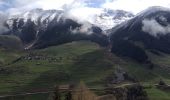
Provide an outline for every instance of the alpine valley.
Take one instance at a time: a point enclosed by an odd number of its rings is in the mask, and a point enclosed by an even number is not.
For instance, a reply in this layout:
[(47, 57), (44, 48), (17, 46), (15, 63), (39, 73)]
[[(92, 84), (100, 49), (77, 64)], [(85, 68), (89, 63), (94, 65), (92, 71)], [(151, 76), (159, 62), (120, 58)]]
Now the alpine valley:
[[(87, 86), (93, 90), (97, 89), (102, 90), (94, 93), (99, 95), (114, 96), (102, 99), (92, 99), (96, 100), (170, 100), (170, 75), (170, 9), (162, 7), (155, 6), (147, 9), (135, 15), (133, 13), (122, 10), (103, 9), (102, 13), (96, 14), (93, 20), (80, 20), (72, 16), (69, 16), (68, 13), (62, 10), (45, 10), (38, 8), (27, 11), (17, 14), (11, 14), (7, 15), (4, 13), (0, 13), (0, 72), (0, 100), (59, 100), (48, 98), (52, 95), (47, 91), (52, 91), (56, 85), (75, 84), (83, 81)], [(15, 96), (15, 95), (20, 93), (30, 93), (29, 96), (25, 95)], [(13, 98), (9, 97), (3, 98), (3, 96), (8, 94), (14, 96)], [(60, 99), (63, 100), (73, 100), (71, 99)], [(84, 99), (74, 99), (77, 100), (86, 100)], [(39, 94), (31, 94), (31, 93), (38, 93)]]

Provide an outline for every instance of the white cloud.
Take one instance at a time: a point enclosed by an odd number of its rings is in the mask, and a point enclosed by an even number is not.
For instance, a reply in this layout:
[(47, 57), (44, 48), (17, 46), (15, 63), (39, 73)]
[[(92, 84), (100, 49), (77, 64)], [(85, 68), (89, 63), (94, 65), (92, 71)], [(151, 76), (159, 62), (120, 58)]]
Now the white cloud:
[[(129, 11), (134, 13), (134, 14), (138, 13), (143, 10), (151, 6), (157, 6), (170, 7), (170, 0), (137, 0), (8, 0), (13, 2), (12, 6), (13, 5), (14, 6), (13, 9), (14, 11), (14, 8), (25, 10), (23, 9), (32, 9), (36, 8), (51, 9), (61, 9), (64, 5), (69, 6), (71, 7), (69, 8), (80, 8), (84, 7), (89, 8), (95, 8), (91, 6), (88, 5), (98, 6), (96, 7), (104, 8), (119, 9)], [(0, 4), (6, 2), (7, 4), (7, 1), (5, 0), (0, 0)], [(99, 6), (102, 5), (101, 7)], [(84, 13), (86, 13), (85, 11)]]
[(8, 14), (12, 15), (16, 15), (26, 11), (29, 10), (37, 8), (41, 8), (45, 10), (54, 9), (60, 9), (64, 10), (65, 13), (64, 13), (66, 17), (71, 18), (77, 21), (77, 22), (82, 24), (82, 26), (80, 29), (72, 30), (74, 31), (78, 31), (82, 33), (84, 33), (88, 32), (88, 34), (91, 34), (91, 24), (90, 26), (89, 22), (93, 23), (96, 17), (96, 14), (100, 14), (103, 10), (101, 8), (97, 8), (89, 6), (90, 2), (94, 3), (94, 1), (96, 2), (101, 0), (16, 0), (14, 1), (13, 2), (13, 7), (8, 9)]
[[(61, 9), (66, 8), (71, 11), (72, 9), (72, 12), (75, 11), (75, 16), (77, 13), (78, 17), (85, 17), (83, 16), (87, 15), (91, 16), (93, 14), (94, 17), (96, 13), (97, 13), (103, 8), (108, 8), (116, 10), (118, 9), (132, 12), (135, 14), (136, 14), (145, 9), (151, 6), (157, 6), (170, 7), (170, 0), (133, 0), (12, 0), (13, 4), (13, 7), (8, 11), (11, 12), (19, 12), (24, 11), (30, 9), (38, 8), (42, 8), (46, 10), (49, 9)], [(93, 7), (88, 5), (93, 4), (93, 6), (97, 5), (96, 6), (99, 8)], [(0, 3), (4, 3), (5, 0), (0, 0)]]
[[(156, 21), (155, 19), (150, 19), (152, 20), (148, 19), (144, 19), (146, 20), (143, 20), (142, 25), (143, 23), (142, 31), (143, 31), (150, 34), (151, 35), (157, 37), (159, 35), (165, 35), (169, 33), (170, 33), (170, 24), (166, 25), (168, 26), (163, 26)], [(161, 16), (162, 20), (165, 21), (166, 21), (166, 18), (165, 18)]]
[(74, 34), (80, 33), (89, 35), (93, 33), (92, 29), (92, 25), (90, 23), (86, 22), (84, 22), (81, 27), (77, 28), (73, 30), (71, 28), (71, 32)]
[(85, 7), (81, 7), (78, 9), (74, 8), (76, 9), (71, 9), (68, 13), (69, 17), (71, 17), (77, 19), (78, 19), (78, 20), (80, 23), (88, 19), (88, 21), (92, 23), (93, 22), (95, 21), (96, 15), (101, 14), (101, 13), (103, 10), (102, 9), (92, 8)]
[[(14, 8), (10, 8), (8, 11), (9, 14), (12, 15), (19, 14), (20, 12), (24, 12), (24, 11), (36, 8), (43, 8), (44, 10), (55, 9), (63, 9), (67, 15), (67, 17), (72, 18), (78, 19), (78, 21), (83, 22), (83, 21), (94, 22), (94, 21), (96, 14), (100, 14), (103, 10), (100, 8), (89, 7), (88, 4), (93, 1), (94, 2), (93, 0), (35, 0), (37, 1), (33, 0), (15, 0), (14, 4)], [(96, 2), (100, 0), (95, 0)]]
[(13, 1), (13, 4), (11, 5), (15, 6), (8, 10), (11, 11), (11, 9), (13, 10), (19, 11), (23, 10), (22, 11), (38, 8), (41, 8), (45, 10), (54, 9), (63, 9), (61, 8), (65, 5), (70, 5), (75, 2), (73, 1), (75, 0), (17, 0)]
[(8, 30), (4, 25), (5, 20), (7, 19), (7, 15), (6, 15), (2, 12), (0, 12), (0, 34), (1, 34), (8, 31)]
[[(81, 22), (86, 21), (93, 23), (96, 21), (96, 15), (101, 14), (103, 8), (108, 8), (116, 10), (118, 9), (121, 10), (129, 11), (135, 14), (136, 14), (145, 9), (151, 6), (158, 6), (169, 7), (170, 9), (170, 0), (130, 0), (8, 0), (10, 1), (12, 1), (12, 7), (7, 11), (11, 14), (17, 14), (24, 11), (36, 8), (42, 8), (46, 10), (51, 9), (63, 9), (65, 10), (68, 17), (71, 17), (76, 19)], [(6, 3), (6, 5), (9, 5), (9, 2), (8, 3), (6, 2), (7, 0), (0, 0), (0, 5)], [(94, 6), (91, 6), (92, 5)]]
[(13, 2), (16, 9), (17, 8), (30, 9), (39, 8), (43, 8), (44, 10), (55, 9), (60, 9), (64, 6), (70, 6), (74, 7), (81, 6), (85, 6), (85, 1), (88, 1), (86, 0), (15, 0), (15, 2)]
[(113, 1), (105, 3), (102, 7), (105, 8), (115, 9), (119, 9), (129, 11), (134, 13), (135, 14), (136, 14), (142, 11), (143, 10), (149, 8), (147, 7), (156, 6), (170, 7), (170, 0), (113, 0)]

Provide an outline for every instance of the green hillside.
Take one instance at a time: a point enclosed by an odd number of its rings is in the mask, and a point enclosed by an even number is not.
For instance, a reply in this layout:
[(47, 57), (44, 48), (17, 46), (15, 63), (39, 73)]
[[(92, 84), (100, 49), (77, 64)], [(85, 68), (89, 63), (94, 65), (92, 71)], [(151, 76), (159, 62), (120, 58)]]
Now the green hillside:
[[(21, 51), (11, 51), (0, 49), (0, 95), (7, 94), (29, 92), (48, 90), (53, 89), (56, 84), (63, 84), (76, 83), (80, 81), (84, 81), (89, 87), (102, 87), (106, 86), (108, 77), (114, 77), (114, 72), (117, 67), (121, 67), (124, 71), (128, 73), (129, 77), (133, 78), (140, 82), (144, 84), (150, 84), (152, 85), (158, 83), (160, 79), (164, 80), (168, 83), (170, 83), (170, 79), (169, 75), (170, 71), (161, 67), (161, 62), (160, 62), (156, 61), (157, 59), (162, 60), (162, 62), (167, 62), (166, 64), (168, 65), (168, 59), (164, 59), (158, 56), (154, 55), (151, 56), (152, 60), (156, 62), (157, 66), (152, 69), (148, 69), (147, 65), (142, 64), (129, 60), (125, 60), (118, 57), (110, 53), (105, 49), (96, 44), (89, 41), (80, 41), (64, 44), (59, 46), (55, 46), (44, 49), (37, 50)], [(150, 94), (148, 95), (155, 95), (160, 91), (154, 88), (145, 90)], [(129, 81), (124, 82), (129, 84)], [(167, 97), (170, 95), (166, 95)], [(34, 96), (30, 97), (33, 98)], [(34, 97), (37, 98), (39, 97)]]

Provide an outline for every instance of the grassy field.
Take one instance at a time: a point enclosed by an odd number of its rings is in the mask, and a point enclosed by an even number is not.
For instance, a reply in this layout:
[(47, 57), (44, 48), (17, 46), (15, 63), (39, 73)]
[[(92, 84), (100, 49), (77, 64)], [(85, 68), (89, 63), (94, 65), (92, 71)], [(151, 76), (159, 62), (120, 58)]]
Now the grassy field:
[[(102, 49), (97, 45), (93, 43), (89, 42), (85, 42), (84, 41), (80, 42), (76, 42), (70, 43), (60, 46), (51, 47), (47, 49), (31, 51), (24, 52), (19, 54), (16, 52), (11, 53), (10, 56), (4, 56), (9, 54), (4, 52), (7, 52), (1, 51), (1, 53), (5, 58), (1, 58), (5, 63), (2, 64), (2, 69), (6, 71), (4, 72), (0, 72), (0, 92), (1, 94), (13, 92), (32, 91), (44, 90), (53, 88), (56, 84), (66, 84), (71, 83), (78, 82), (81, 80), (86, 82), (87, 84), (92, 85), (102, 85), (103, 80), (106, 76), (114, 71), (114, 67), (115, 65), (111, 60), (107, 58), (104, 52), (104, 49)], [(44, 56), (48, 55), (49, 58), (55, 58), (60, 60), (55, 61), (43, 60), (20, 60), (16, 62), (9, 65), (6, 64), (9, 63), (18, 58), (22, 56), (26, 56), (31, 53)]]
[[(107, 51), (96, 44), (88, 41), (78, 41), (80, 42), (75, 42), (64, 44), (59, 46), (55, 46), (44, 49), (38, 50), (24, 51), (18, 52), (20, 51), (7, 51), (3, 49), (0, 49), (0, 95), (8, 94), (12, 94), (26, 92), (44, 91), (48, 90), (53, 89), (55, 85), (59, 84), (63, 84), (76, 83), (80, 81), (84, 81), (88, 86), (93, 87), (101, 87), (105, 86), (105, 81), (106, 77), (110, 76), (115, 72), (115, 68), (118, 66), (122, 67), (129, 75), (143, 83), (155, 84), (159, 82), (160, 79), (164, 79), (168, 83), (170, 83), (170, 78), (169, 73), (170, 71), (165, 68), (158, 66), (151, 70), (146, 67), (146, 66), (129, 60), (125, 61), (114, 55), (110, 55)], [(170, 98), (169, 94), (165, 92), (159, 90), (155, 88), (146, 90), (150, 96), (151, 100), (168, 100), (166, 98)], [(163, 59), (158, 56), (152, 55), (153, 59), (152, 60), (157, 64), (161, 65), (166, 63), (167, 65), (170, 64), (167, 57)], [(38, 95), (34, 95), (21, 100), (46, 100), (40, 98), (47, 98), (49, 95), (42, 95), (46, 97), (42, 97)], [(165, 99), (154, 99), (156, 94), (160, 97), (165, 94)], [(35, 58), (30, 60), (30, 55)], [(35, 57), (40, 56), (40, 59)], [(19, 98), (15, 100), (20, 100)], [(18, 58), (22, 58), (18, 60)]]
[(1, 98), (0, 100), (48, 100), (49, 94), (36, 94), (34, 95), (19, 96), (11, 97), (3, 98), (4, 99)]
[(148, 95), (150, 100), (169, 100), (170, 98), (170, 92), (160, 90), (155, 87), (153, 87), (149, 89), (146, 89)]

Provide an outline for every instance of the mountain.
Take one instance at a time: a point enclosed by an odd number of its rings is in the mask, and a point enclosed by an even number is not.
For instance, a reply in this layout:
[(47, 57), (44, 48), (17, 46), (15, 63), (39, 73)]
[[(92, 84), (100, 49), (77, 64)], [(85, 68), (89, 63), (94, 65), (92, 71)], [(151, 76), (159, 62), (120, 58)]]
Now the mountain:
[(97, 16), (96, 16), (95, 20), (93, 24), (97, 25), (98, 26), (104, 30), (110, 29), (119, 24), (130, 19), (134, 17), (135, 15), (129, 12), (122, 10), (118, 10), (104, 9), (103, 12), (104, 13), (102, 13)]
[(7, 33), (4, 34), (10, 34), (18, 36), (23, 42), (23, 45), (24, 43), (26, 49), (33, 48), (43, 48), (52, 45), (58, 45), (64, 43), (70, 42), (78, 40), (88, 40), (99, 43), (100, 45), (104, 46), (108, 44), (108, 40), (106, 35), (104, 35), (102, 30), (98, 27), (87, 22), (81, 23), (77, 22), (77, 21), (67, 17), (65, 13), (63, 11), (59, 10), (47, 10), (37, 9), (33, 9), (33, 10), (26, 12), (23, 13), (18, 15), (12, 16), (7, 20), (5, 25), (10, 31)]
[(160, 7), (151, 7), (146, 10), (140, 13), (136, 16), (130, 20), (119, 25), (113, 28), (109, 31), (111, 35), (110, 36), (112, 47), (112, 52), (113, 52), (120, 56), (129, 57), (133, 59), (135, 59), (140, 62), (147, 62), (149, 59), (147, 53), (148, 51), (159, 55), (160, 52), (165, 53), (170, 53), (170, 27), (169, 29), (170, 23), (170, 10), (166, 8)]
[[(109, 46), (109, 41), (112, 46), (112, 52), (118, 55), (128, 57), (135, 59), (140, 62), (148, 62), (149, 58), (147, 55), (147, 51), (158, 54), (161, 52), (166, 53), (170, 53), (170, 49), (169, 44), (170, 44), (169, 37), (170, 37), (168, 33), (170, 32), (169, 23), (170, 19), (169, 18), (170, 14), (169, 9), (160, 7), (151, 7), (146, 10), (140, 13), (135, 16), (131, 13), (121, 10), (111, 10), (105, 9), (102, 14), (96, 17), (96, 23), (84, 22), (80, 22), (74, 19), (67, 17), (65, 12), (61, 10), (50, 10), (34, 9), (14, 16), (10, 16), (6, 22), (5, 26), (11, 31), (4, 33), (10, 35), (14, 35), (20, 38), (24, 45), (25, 49), (38, 48), (44, 48), (53, 45), (58, 45), (74, 41), (83, 40), (87, 40), (98, 43), (102, 46)], [(112, 28), (106, 33), (102, 30), (104, 30), (112, 26)], [(109, 24), (104, 25), (107, 21), (113, 24), (111, 26)], [(104, 23), (100, 23), (103, 19)], [(109, 25), (108, 27), (103, 27)]]
[(92, 22), (88, 21), (80, 22), (80, 21), (73, 18), (68, 17), (67, 13), (65, 11), (61, 10), (50, 10), (36, 9), (32, 9), (34, 10), (27, 11), (17, 15), (9, 16), (5, 23), (5, 27), (6, 27), (10, 30), (5, 33), (7, 35), (14, 35), (20, 38), (24, 45), (25, 49), (36, 48), (43, 48), (52, 45), (58, 45), (64, 43), (80, 40), (89, 40), (97, 43), (101, 45), (102, 46), (107, 46), (109, 42), (107, 35), (105, 31), (107, 29), (109, 29), (120, 23), (133, 17), (135, 16), (131, 13), (121, 10), (103, 10), (103, 13), (96, 15), (96, 21)]

